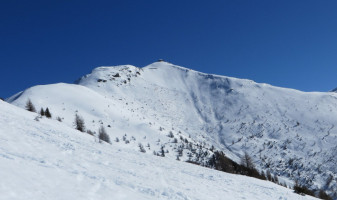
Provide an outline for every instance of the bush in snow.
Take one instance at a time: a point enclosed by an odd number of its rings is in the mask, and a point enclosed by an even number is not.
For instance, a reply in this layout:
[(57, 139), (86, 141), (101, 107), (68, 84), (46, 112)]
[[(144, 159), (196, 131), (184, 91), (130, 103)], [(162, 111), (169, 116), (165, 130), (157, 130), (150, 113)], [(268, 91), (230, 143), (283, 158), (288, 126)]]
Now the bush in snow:
[(99, 129), (99, 136), (98, 134), (99, 139), (108, 143), (110, 143), (110, 139), (108, 134), (107, 134), (105, 129), (102, 125)]
[(75, 116), (75, 122), (74, 120), (75, 127), (76, 129), (82, 132), (85, 132), (85, 126), (83, 118), (77, 114)]
[(139, 145), (138, 145), (140, 149), (140, 152), (145, 153), (146, 151), (144, 147), (140, 142)]
[(171, 130), (168, 135), (168, 137), (173, 138), (174, 136), (173, 132)]
[(62, 122), (61, 116), (60, 118), (59, 115), (56, 119), (60, 122)]
[(26, 107), (25, 105), (26, 110), (30, 111), (31, 112), (36, 112), (35, 106), (33, 104), (29, 98), (27, 102), (26, 103)]
[(89, 130), (85, 131), (90, 135), (92, 135), (92, 137), (95, 133), (93, 131)]

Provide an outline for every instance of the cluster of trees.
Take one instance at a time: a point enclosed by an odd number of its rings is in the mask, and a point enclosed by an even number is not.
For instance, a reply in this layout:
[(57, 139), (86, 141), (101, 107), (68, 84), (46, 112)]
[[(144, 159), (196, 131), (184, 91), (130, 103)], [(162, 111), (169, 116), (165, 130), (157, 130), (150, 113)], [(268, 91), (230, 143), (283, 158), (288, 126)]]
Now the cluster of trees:
[(307, 186), (303, 185), (301, 185), (297, 182), (299, 181), (295, 181), (294, 189), (293, 187), (295, 193), (301, 194), (304, 195), (304, 194), (309, 195), (315, 197), (317, 197), (321, 199), (328, 200), (332, 200), (332, 199), (325, 191), (321, 189), (322, 190), (319, 190), (317, 195), (315, 195), (315, 191), (314, 190), (310, 190)]
[[(92, 135), (96, 134), (90, 130), (88, 130), (86, 131), (84, 119), (80, 116), (77, 114), (75, 114), (75, 119), (74, 121), (75, 129), (80, 131), (82, 132), (86, 132), (91, 135)], [(111, 144), (109, 136), (103, 126), (101, 126), (98, 131), (98, 137), (100, 141), (104, 141)], [(25, 106), (26, 110), (30, 111), (31, 112), (37, 112), (35, 107), (31, 100), (29, 99), (28, 99)], [(39, 114), (48, 118), (52, 118), (52, 115), (48, 107), (44, 110), (43, 108), (40, 109)], [(63, 120), (59, 117), (57, 117), (57, 120), (61, 122)]]
[(309, 195), (315, 197), (317, 197), (321, 199), (328, 200), (332, 200), (332, 198), (323, 190), (321, 190), (319, 191), (317, 196), (315, 195), (315, 191), (311, 190), (307, 187), (303, 185), (299, 185), (296, 180), (295, 183), (293, 190), (294, 188), (295, 193), (301, 194), (304, 195), (304, 194)]
[(41, 108), (40, 113), (41, 116), (46, 116), (47, 118), (51, 118), (52, 116), (50, 112), (48, 106), (45, 111), (43, 108)]
[[(31, 112), (37, 112), (35, 107), (31, 100), (29, 99), (28, 99), (25, 106), (26, 110), (30, 111)], [(48, 118), (52, 118), (52, 116), (50, 112), (48, 106), (45, 111), (42, 107), (39, 113), (42, 116), (46, 116)]]
[[(74, 123), (75, 129), (79, 131), (88, 133), (88, 134), (92, 135), (96, 134), (94, 132), (90, 130), (86, 130), (84, 119), (79, 115), (77, 114), (75, 114), (75, 118)], [(100, 141), (104, 141), (108, 143), (111, 143), (109, 135), (107, 133), (105, 128), (101, 125), (98, 131), (98, 137)]]
[(229, 173), (245, 175), (248, 176), (253, 177), (264, 180), (267, 180), (265, 176), (256, 169), (251, 159), (248, 154), (245, 154), (243, 158), (242, 159), (242, 164), (239, 164), (235, 162), (227, 157), (226, 157), (224, 153), (220, 151), (215, 151), (213, 155), (211, 157), (208, 162), (208, 166), (217, 170)]
[[(282, 186), (287, 187), (286, 184), (279, 183), (278, 177), (276, 175), (272, 175), (268, 169), (266, 175), (262, 170), (261, 174), (255, 167), (252, 158), (246, 152), (241, 159), (241, 164), (237, 163), (225, 156), (224, 152), (219, 151), (215, 151), (211, 157), (208, 162), (208, 166), (217, 170), (229, 173), (245, 175), (263, 180), (271, 181)], [(298, 184), (295, 180), (294, 191), (295, 193), (302, 194), (310, 195), (316, 197), (327, 200), (333, 200), (324, 190), (316, 191), (316, 192), (303, 185)], [(314, 194), (317, 193), (317, 195)]]

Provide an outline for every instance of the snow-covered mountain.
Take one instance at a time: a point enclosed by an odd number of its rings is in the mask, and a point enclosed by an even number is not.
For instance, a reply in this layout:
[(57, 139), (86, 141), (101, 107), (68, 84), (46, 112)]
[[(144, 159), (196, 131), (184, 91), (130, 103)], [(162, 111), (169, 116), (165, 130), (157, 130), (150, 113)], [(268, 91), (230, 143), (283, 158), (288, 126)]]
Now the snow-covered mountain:
[(111, 145), (107, 143), (100, 143), (91, 136), (78, 131), (61, 122), (54, 119), (36, 118), (37, 114), (26, 111), (4, 102), (0, 101), (0, 181), (0, 200), (24, 200), (29, 199), (40, 200), (93, 199), (97, 200), (104, 199), (135, 199), (139, 200), (162, 199), (198, 199), (203, 200), (210, 199), (214, 200), (220, 199), (314, 199), (313, 197), (297, 195), (291, 190), (273, 183), (244, 176), (229, 174), (187, 163), (142, 153), (134, 150), (128, 145), (115, 142)]
[(7, 99), (12, 104), (24, 108), (28, 99), (32, 101), (38, 110), (42, 107), (50, 109), (54, 118), (58, 117), (62, 118), (62, 125), (73, 127), (74, 117), (76, 113), (84, 118), (87, 129), (97, 131), (100, 125), (104, 125), (113, 141), (118, 137), (119, 143), (138, 151), (140, 144), (146, 147), (146, 154), (156, 154), (164, 150), (168, 159), (190, 160), (204, 163), (207, 157), (200, 157), (197, 148), (184, 149), (182, 154), (177, 153), (186, 139), (191, 144), (202, 148), (202, 153), (210, 156), (212, 144), (216, 149), (224, 151), (228, 157), (240, 163), (240, 157), (246, 152), (251, 155), (258, 169), (263, 170), (269, 170), (281, 178), (279, 179), (291, 185), (295, 179), (313, 189), (323, 188), (331, 194), (336, 193), (337, 183), (337, 130), (335, 126), (337, 119), (337, 93), (303, 92), (296, 90), (276, 87), (266, 84), (260, 84), (253, 81), (201, 73), (165, 62), (156, 62), (143, 68), (138, 68), (130, 65), (111, 67), (99, 67), (80, 79), (74, 84), (55, 84), (32, 87)]

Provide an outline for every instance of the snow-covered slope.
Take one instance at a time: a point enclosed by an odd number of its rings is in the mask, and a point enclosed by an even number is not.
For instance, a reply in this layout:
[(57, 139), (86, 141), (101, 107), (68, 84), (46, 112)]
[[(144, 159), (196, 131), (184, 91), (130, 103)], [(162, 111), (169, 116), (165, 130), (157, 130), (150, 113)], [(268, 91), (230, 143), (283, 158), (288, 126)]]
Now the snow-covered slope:
[[(253, 81), (201, 73), (165, 62), (157, 62), (143, 68), (138, 68), (130, 65), (111, 67), (101, 67), (94, 69), (92, 73), (83, 77), (74, 84), (58, 84), (33, 87), (6, 100), (17, 106), (24, 107), (28, 98), (32, 100), (36, 107), (49, 107), (53, 115), (63, 118), (63, 123), (71, 127), (76, 112), (85, 119), (87, 128), (96, 131), (101, 124), (106, 126), (111, 139), (124, 137), (130, 142), (134, 149), (138, 149), (138, 143), (149, 144), (148, 154), (165, 149), (167, 157), (176, 159), (180, 142), (187, 138), (192, 144), (201, 146), (210, 154), (209, 149), (212, 145), (225, 152), (227, 156), (239, 162), (241, 156), (246, 151), (252, 156), (258, 168), (262, 170), (270, 170), (279, 176), (284, 177), (284, 181), (298, 179), (300, 183), (304, 183), (315, 189), (323, 188), (332, 193), (336, 191), (337, 165), (337, 130), (334, 126), (337, 122), (337, 93), (302, 92), (295, 90), (276, 87), (266, 84), (260, 84)], [(193, 152), (186, 151), (182, 154), (181, 159), (201, 159)], [(170, 131), (178, 139), (178, 143), (173, 143), (173, 138), (167, 137)], [(334, 177), (329, 185), (325, 184), (329, 176)]]
[(37, 115), (1, 101), (0, 102), (0, 181), (0, 199), (7, 200), (33, 199), (37, 200), (42, 199), (96, 199), (177, 199), (258, 199), (315, 199), (309, 196), (301, 196), (296, 194), (291, 190), (269, 182), (243, 176), (229, 174), (190, 164), (173, 160), (141, 153), (121, 143), (99, 143), (93, 136), (77, 131), (54, 119), (39, 118), (39, 121), (34, 120)]

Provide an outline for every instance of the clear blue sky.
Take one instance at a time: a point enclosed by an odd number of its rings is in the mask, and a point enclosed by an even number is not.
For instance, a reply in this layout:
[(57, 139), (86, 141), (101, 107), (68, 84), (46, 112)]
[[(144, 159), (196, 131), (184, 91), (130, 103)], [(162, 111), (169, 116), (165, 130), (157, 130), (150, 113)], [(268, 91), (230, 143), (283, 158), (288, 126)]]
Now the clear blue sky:
[(73, 0), (57, 1), (12, 0), (0, 2), (0, 65), (1, 69), (0, 88), (0, 97), (7, 97), (26, 88), (39, 84), (66, 82), (71, 83), (79, 77), (88, 73), (96, 66), (130, 64), (140, 67), (147, 65), (161, 58), (175, 64), (203, 72), (250, 79), (283, 87), (288, 87), (306, 91), (328, 91), (337, 86), (337, 1), (322, 0), (265, 0), (238, 0), (204, 1), (170, 0), (98, 1)]

